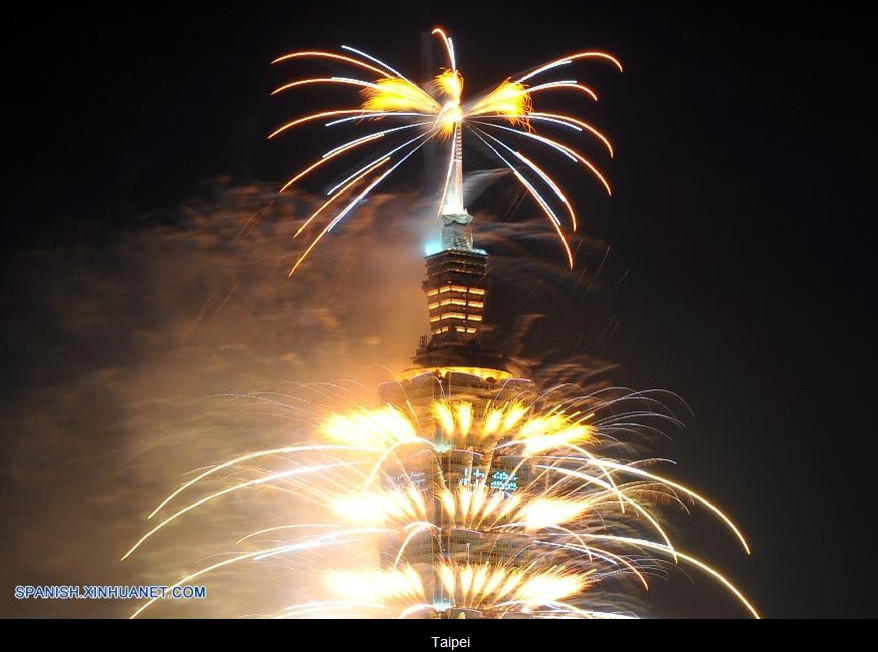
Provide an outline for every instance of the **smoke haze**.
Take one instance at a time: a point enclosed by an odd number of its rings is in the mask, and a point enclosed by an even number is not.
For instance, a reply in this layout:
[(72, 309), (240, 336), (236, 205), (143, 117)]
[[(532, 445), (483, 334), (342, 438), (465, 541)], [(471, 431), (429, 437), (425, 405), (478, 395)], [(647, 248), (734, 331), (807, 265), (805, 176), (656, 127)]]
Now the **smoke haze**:
[[(408, 366), (419, 336), (428, 330), (422, 291), (424, 242), (439, 235), (430, 203), (409, 195), (376, 196), (321, 245), (291, 280), (286, 275), (301, 246), (290, 237), (313, 200), (297, 195), (278, 197), (275, 186), (236, 183), (219, 178), (182, 207), (142, 218), (137, 225), (108, 236), (88, 236), (19, 254), (6, 270), (3, 298), (4, 392), (3, 486), (10, 508), (4, 518), (4, 585), (169, 583), (190, 565), (230, 544), (230, 533), (247, 532), (246, 509), (232, 500), (223, 504), (221, 523), (215, 512), (187, 517), (185, 538), (166, 532), (123, 563), (118, 559), (146, 530), (145, 516), (192, 470), (258, 447), (284, 445), (301, 436), (319, 415), (342, 405), (375, 403), (375, 384)], [(527, 343), (541, 339), (536, 313), (558, 302), (564, 285), (591, 286), (582, 269), (568, 275), (542, 225), (478, 222), (477, 242), (491, 251), (498, 306), (507, 304), (502, 295), (517, 294), (512, 316), (493, 308), (494, 319), (517, 324), (503, 334), (520, 363), (527, 366), (536, 353)], [(126, 616), (135, 607), (119, 601), (13, 601), (11, 589), (2, 596), (9, 616)], [(163, 615), (236, 615), (260, 610), (253, 598), (219, 576), (209, 584), (224, 599), (162, 610)], [(260, 495), (263, 510), (276, 509), (278, 523), (291, 503)], [(540, 352), (573, 348), (545, 336)], [(583, 250), (599, 263), (606, 252), (596, 244)], [(268, 573), (259, 582), (279, 582)], [(272, 592), (296, 589), (277, 585)]]

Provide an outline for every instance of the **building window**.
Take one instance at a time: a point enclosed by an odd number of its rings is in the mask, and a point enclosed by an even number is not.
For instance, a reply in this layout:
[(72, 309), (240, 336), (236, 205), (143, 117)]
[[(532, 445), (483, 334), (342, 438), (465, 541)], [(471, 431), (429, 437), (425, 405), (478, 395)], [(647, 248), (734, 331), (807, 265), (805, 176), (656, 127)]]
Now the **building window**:
[(438, 305), (442, 306), (453, 305), (466, 306), (467, 302), (462, 299), (453, 298), (451, 299), (445, 299)]

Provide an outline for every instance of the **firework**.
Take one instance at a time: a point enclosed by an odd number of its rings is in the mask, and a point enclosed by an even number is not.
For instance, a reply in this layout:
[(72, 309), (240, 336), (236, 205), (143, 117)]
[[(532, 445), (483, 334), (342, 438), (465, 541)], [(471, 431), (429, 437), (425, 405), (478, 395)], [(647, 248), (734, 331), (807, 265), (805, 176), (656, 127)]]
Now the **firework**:
[[(665, 518), (671, 508), (701, 508), (716, 518), (749, 554), (749, 546), (735, 523), (707, 498), (653, 469), (664, 460), (632, 457), (633, 446), (625, 442), (632, 433), (655, 431), (660, 420), (680, 423), (657, 395), (606, 388), (582, 394), (566, 381), (536, 397), (533, 383), (504, 369), (478, 366), (476, 359), (499, 360), (501, 354), (481, 348), (477, 327), (434, 328), (426, 362), (381, 389), (382, 407), (353, 407), (323, 414), (304, 440), (244, 454), (199, 472), (173, 492), (148, 516), (155, 524), (123, 555), (123, 560), (161, 536), (168, 536), (195, 513), (217, 508), (234, 498), (271, 491), (296, 506), (309, 505), (309, 517), (300, 509), (276, 512), (269, 521), (256, 522), (261, 510), (243, 513), (253, 527), (236, 533), (236, 548), (182, 576), (174, 587), (267, 565), (319, 576), (303, 599), (282, 599), (264, 617), (372, 617), (617, 618), (636, 616), (631, 585), (644, 589), (678, 565), (694, 568), (727, 589), (753, 617), (759, 615), (751, 603), (722, 573), (676, 546)], [(323, 203), (297, 228), (296, 235), (323, 224), (291, 270), (293, 274), (319, 242), (382, 181), (429, 141), (448, 144), (449, 154), (439, 211), (445, 223), (443, 245), (467, 244), (464, 253), (486, 264), (486, 252), (472, 249), (465, 232), (471, 220), (463, 205), (462, 148), (464, 131), (470, 133), (502, 162), (543, 210), (574, 262), (553, 204), (541, 193), (547, 190), (569, 212), (570, 228), (576, 230), (576, 214), (561, 189), (543, 168), (507, 143), (510, 134), (582, 166), (610, 192), (606, 179), (588, 159), (568, 145), (537, 132), (538, 125), (595, 135), (613, 155), (608, 139), (577, 117), (534, 110), (534, 96), (543, 91), (571, 89), (596, 100), (595, 92), (574, 80), (532, 82), (582, 59), (598, 58), (620, 65), (611, 55), (581, 51), (548, 63), (468, 100), (450, 37), (437, 29), (450, 65), (423, 89), (399, 72), (366, 53), (345, 46), (342, 53), (308, 51), (278, 59), (323, 58), (358, 69), (362, 77), (322, 77), (294, 80), (275, 92), (321, 83), (352, 88), (361, 95), (357, 107), (322, 111), (293, 120), (272, 133), (272, 137), (301, 124), (327, 119), (326, 126), (380, 124), (382, 128), (336, 146), (285, 184), (283, 191), (316, 169), (369, 144), (382, 144), (385, 150), (334, 185)], [(478, 312), (451, 312), (446, 318), (481, 323), (486, 291), (482, 275), (461, 265), (443, 288), (426, 289), (428, 295), (449, 291), (448, 305), (473, 306)], [(467, 358), (463, 367), (456, 363), (459, 348)], [(155, 600), (142, 604), (134, 616), (149, 608)]]
[[(159, 522), (125, 554), (125, 558), (192, 510), (208, 508), (227, 496), (270, 486), (316, 505), (325, 518), (315, 523), (293, 523), (257, 529), (239, 539), (240, 550), (178, 580), (180, 586), (228, 568), (243, 570), (255, 562), (295, 565), (302, 556), (340, 548), (350, 551), (348, 566), (325, 567), (313, 599), (279, 607), (272, 616), (279, 618), (329, 616), (380, 617), (630, 617), (630, 582), (645, 588), (668, 564), (688, 565), (704, 573), (731, 592), (752, 615), (759, 616), (747, 598), (721, 573), (675, 546), (661, 515), (664, 507), (698, 505), (717, 517), (748, 553), (749, 547), (736, 525), (710, 501), (694, 491), (650, 469), (658, 460), (618, 461), (602, 453), (643, 414), (673, 420), (656, 399), (640, 394), (609, 398), (594, 395), (541, 408), (518, 401), (484, 405), (458, 398), (433, 401), (421, 416), (411, 407), (362, 408), (326, 415), (317, 428), (319, 442), (251, 452), (203, 471), (174, 491), (150, 516)], [(636, 401), (637, 409), (622, 409), (629, 401)], [(363, 550), (375, 551), (366, 561)]]
[[(300, 51), (277, 58), (274, 64), (312, 58), (348, 66), (357, 76), (312, 77), (294, 80), (276, 89), (273, 94), (322, 85), (351, 89), (356, 99), (348, 107), (315, 112), (287, 122), (270, 134), (271, 139), (301, 125), (322, 121), (327, 129), (353, 123), (372, 131), (328, 149), (317, 161), (305, 167), (282, 186), (281, 193), (322, 166), (332, 164), (371, 145), (381, 145), (381, 151), (328, 190), (326, 199), (295, 232), (296, 238), (314, 225), (316, 234), (290, 270), (291, 276), (318, 244), (381, 183), (430, 141), (447, 142), (448, 155), (438, 212), (445, 215), (464, 215), (462, 183), (462, 152), (464, 131), (478, 140), (513, 176), (546, 216), (563, 245), (571, 268), (574, 257), (565, 237), (559, 212), (565, 213), (572, 232), (578, 228), (576, 213), (560, 186), (544, 168), (517, 148), (515, 141), (583, 168), (610, 194), (611, 186), (595, 164), (563, 139), (582, 134), (597, 139), (612, 157), (613, 149), (609, 139), (594, 127), (574, 115), (538, 111), (533, 107), (538, 96), (549, 91), (573, 91), (597, 102), (596, 92), (574, 79), (542, 81), (567, 69), (576, 61), (591, 59), (607, 61), (622, 70), (621, 63), (611, 55), (595, 51), (576, 52), (537, 67), (520, 77), (506, 79), (490, 90), (467, 99), (464, 93), (464, 79), (458, 68), (453, 41), (439, 27), (432, 32), (443, 42), (449, 65), (423, 88), (392, 67), (361, 50), (342, 45), (342, 52)], [(556, 137), (545, 136), (540, 130), (545, 128), (560, 131)]]

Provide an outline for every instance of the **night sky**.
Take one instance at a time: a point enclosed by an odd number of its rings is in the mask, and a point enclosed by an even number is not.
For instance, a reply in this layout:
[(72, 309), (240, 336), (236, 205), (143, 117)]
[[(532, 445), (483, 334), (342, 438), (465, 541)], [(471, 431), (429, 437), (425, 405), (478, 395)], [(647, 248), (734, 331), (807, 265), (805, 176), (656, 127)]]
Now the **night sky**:
[[(737, 580), (767, 617), (876, 617), (873, 563), (872, 461), (876, 448), (870, 397), (872, 358), (869, 279), (873, 254), (866, 217), (873, 218), (874, 62), (866, 48), (864, 18), (844, 9), (766, 13), (761, 3), (704, 3), (696, 10), (645, 3), (535, 3), (530, 13), (507, 13), (503, 3), (382, 2), (368, 11), (333, 2), (242, 3), (236, 10), (150, 7), (135, 15), (128, 7), (106, 12), (69, 6), (17, 17), (4, 36), (3, 288), (11, 293), (21, 252), (84, 239), (106, 248), (147, 214), (181, 203), (219, 174), (243, 181), (279, 181), (306, 162), (310, 136), (269, 143), (265, 138), (296, 106), (267, 95), (285, 76), (268, 63), (277, 55), (298, 49), (354, 44), (419, 74), (422, 32), (440, 23), (453, 34), (468, 87), (473, 90), (569, 51), (591, 48), (614, 52), (626, 65), (621, 77), (597, 65), (579, 76), (594, 82), (602, 100), (585, 112), (613, 141), (617, 158), (602, 165), (615, 187), (611, 201), (585, 188), (576, 195), (589, 232), (611, 246), (613, 265), (628, 271), (612, 306), (619, 326), (595, 354), (621, 363), (629, 386), (670, 388), (684, 397), (696, 415), (686, 430), (674, 434), (673, 455), (683, 476), (734, 515), (753, 543), (753, 557), (738, 554), (721, 531), (700, 535), (699, 549)], [(26, 394), (29, 358), (6, 342), (1, 389), (8, 399)], [(423, 174), (416, 166), (391, 188), (415, 189)], [(561, 350), (577, 343), (573, 326), (557, 335)], [(5, 568), (3, 593), (11, 593), (16, 568)], [(17, 435), (3, 427), (4, 455)]]

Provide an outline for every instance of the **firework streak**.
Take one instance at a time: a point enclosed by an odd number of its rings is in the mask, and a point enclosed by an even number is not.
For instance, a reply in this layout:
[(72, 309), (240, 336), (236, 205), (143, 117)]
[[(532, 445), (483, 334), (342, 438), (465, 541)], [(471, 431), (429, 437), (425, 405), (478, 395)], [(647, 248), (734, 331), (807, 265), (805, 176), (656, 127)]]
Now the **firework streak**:
[[(622, 64), (610, 54), (594, 51), (576, 52), (540, 66), (515, 79), (506, 79), (488, 92), (464, 99), (464, 80), (458, 68), (452, 40), (439, 27), (432, 32), (442, 40), (450, 64), (424, 89), (384, 62), (355, 48), (342, 46), (342, 52), (302, 51), (280, 56), (273, 64), (313, 58), (348, 67), (359, 76), (334, 76), (297, 79), (277, 88), (273, 94), (322, 85), (351, 89), (361, 98), (351, 107), (318, 111), (287, 122), (270, 134), (270, 139), (308, 123), (323, 122), (328, 129), (344, 124), (354, 124), (370, 131), (333, 147), (284, 183), (281, 193), (324, 165), (335, 163), (350, 153), (358, 153), (368, 146), (380, 146), (380, 152), (328, 190), (326, 199), (295, 232), (296, 238), (311, 227), (315, 234), (290, 271), (291, 276), (327, 234), (357, 207), (384, 180), (430, 140), (447, 141), (449, 153), (439, 210), (463, 213), (463, 197), (448, 195), (454, 188), (455, 160), (459, 160), (464, 131), (473, 136), (511, 173), (542, 211), (562, 242), (569, 264), (573, 268), (573, 254), (564, 235), (561, 213), (574, 233), (577, 229), (577, 215), (560, 186), (543, 167), (509, 143), (520, 143), (552, 158), (582, 168), (610, 194), (610, 184), (595, 164), (564, 140), (576, 135), (594, 138), (613, 156), (612, 144), (599, 130), (573, 115), (534, 110), (535, 98), (549, 92), (575, 92), (590, 101), (597, 101), (596, 92), (572, 78), (532, 83), (569, 69), (575, 61), (593, 59), (608, 62), (622, 71)], [(558, 131), (554, 137), (545, 136), (539, 129)]]
[[(674, 564), (693, 567), (723, 586), (755, 617), (756, 609), (728, 579), (704, 562), (676, 548), (659, 515), (660, 507), (696, 505), (715, 515), (749, 554), (747, 543), (734, 523), (702, 495), (649, 469), (659, 460), (619, 461), (601, 455), (600, 450), (623, 434), (643, 414), (644, 394), (607, 399), (591, 396), (574, 406), (569, 401), (543, 409), (516, 401), (487, 406), (476, 414), (470, 401), (453, 399), (432, 401), (427, 418), (418, 419), (414, 409), (391, 406), (330, 414), (318, 426), (320, 442), (252, 452), (199, 473), (176, 490), (149, 516), (158, 523), (126, 553), (125, 558), (193, 509), (204, 509), (228, 496), (268, 484), (318, 506), (325, 518), (318, 523), (293, 523), (253, 531), (237, 543), (250, 547), (182, 577), (173, 586), (186, 585), (227, 567), (239, 568), (258, 561), (286, 562), (316, 549), (376, 550), (371, 561), (344, 567), (324, 568), (316, 599), (282, 607), (274, 617), (535, 617), (616, 618), (637, 615), (622, 606), (633, 583), (647, 589), (652, 578)], [(261, 467), (266, 460), (281, 460), (280, 466)], [(639, 409), (620, 409), (633, 399)], [(149, 601), (133, 615), (139, 615), (155, 601)]]

